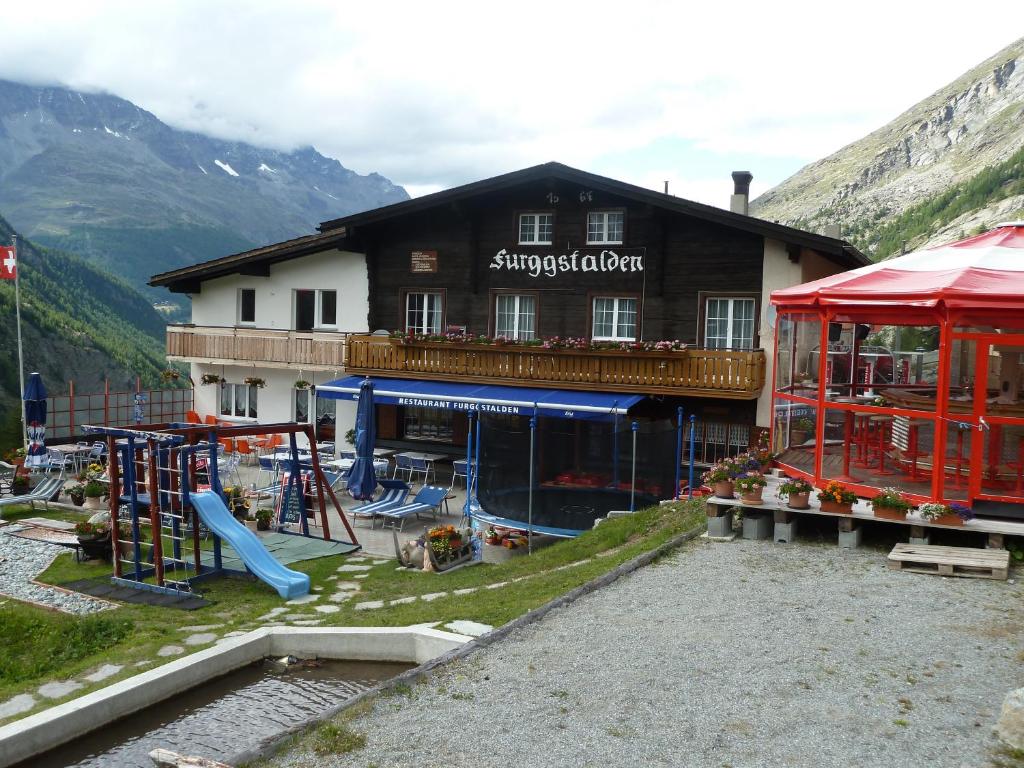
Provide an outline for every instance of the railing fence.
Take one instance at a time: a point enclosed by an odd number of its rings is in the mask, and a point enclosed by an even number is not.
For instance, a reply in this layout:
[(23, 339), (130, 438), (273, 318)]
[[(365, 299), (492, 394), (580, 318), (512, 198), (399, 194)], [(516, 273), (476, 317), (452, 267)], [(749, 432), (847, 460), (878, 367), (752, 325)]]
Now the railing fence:
[(81, 426), (88, 424), (100, 426), (130, 426), (137, 423), (156, 423), (185, 420), (186, 413), (194, 407), (193, 390), (189, 388), (157, 389), (130, 391), (109, 391), (82, 393), (75, 392), (73, 385), (69, 384), (68, 394), (47, 397), (47, 421), (46, 438), (48, 442), (56, 442), (82, 437)]

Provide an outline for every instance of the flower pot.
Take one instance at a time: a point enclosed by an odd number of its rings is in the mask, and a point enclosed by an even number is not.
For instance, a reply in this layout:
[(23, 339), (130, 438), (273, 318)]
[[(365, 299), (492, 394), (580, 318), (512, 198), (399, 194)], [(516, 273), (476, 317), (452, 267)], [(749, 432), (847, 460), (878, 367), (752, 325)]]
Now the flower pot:
[(793, 509), (808, 509), (810, 492), (806, 492), (789, 494), (787, 505), (788, 506)]
[(731, 481), (721, 481), (713, 483), (713, 491), (715, 496), (721, 498), (734, 498), (734, 483)]
[(741, 492), (740, 499), (742, 503), (756, 505), (763, 504), (763, 498), (761, 489), (756, 490), (758, 491)]
[(84, 508), (92, 510), (102, 510), (104, 507), (101, 497), (86, 496), (84, 500)]
[(254, 519), (245, 519), (244, 524), (248, 530), (254, 531), (258, 529), (258, 522)]
[(964, 526), (964, 520), (958, 515), (950, 513), (948, 514), (942, 515), (932, 521), (935, 524), (951, 526)]
[(271, 525), (269, 524), (271, 523), (270, 519), (258, 519), (256, 526), (257, 530), (264, 531), (270, 530)]
[(790, 435), (790, 446), (797, 446), (802, 445), (808, 440), (808, 432), (800, 430), (791, 430)]
[(873, 506), (873, 514), (876, 518), (883, 519), (900, 521), (906, 519), (908, 510), (904, 509), (898, 509), (880, 506)]
[(825, 512), (839, 514), (852, 514), (852, 503), (847, 503), (843, 504), (832, 501), (821, 501), (820, 507), (822, 512)]
[(84, 505), (85, 500), (85, 496), (71, 496), (70, 498), (74, 506), (81, 507)]
[(101, 537), (79, 537), (78, 542), (86, 559), (98, 558), (107, 559), (111, 556), (112, 548), (111, 540), (109, 534)]

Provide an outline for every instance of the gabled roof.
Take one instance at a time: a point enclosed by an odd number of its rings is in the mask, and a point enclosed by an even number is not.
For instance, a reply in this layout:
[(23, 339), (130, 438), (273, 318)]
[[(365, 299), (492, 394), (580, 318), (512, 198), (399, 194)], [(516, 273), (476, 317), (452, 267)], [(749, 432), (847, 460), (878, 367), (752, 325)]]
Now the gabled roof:
[(376, 223), (484, 194), (506, 190), (525, 183), (549, 179), (557, 179), (580, 184), (665, 209), (815, 250), (848, 267), (859, 267), (872, 263), (860, 251), (845, 241), (691, 201), (573, 168), (557, 162), (550, 162), (393, 204), (321, 223), (318, 229), (322, 232)]
[(844, 267), (853, 268), (872, 263), (847, 241), (817, 234), (657, 192), (613, 179), (586, 172), (553, 161), (394, 204), (320, 223), (319, 233), (215, 259), (153, 276), (148, 284), (152, 286), (165, 286), (175, 292), (199, 292), (202, 281), (234, 273), (268, 275), (270, 264), (341, 246), (354, 227), (374, 224), (485, 194), (506, 190), (527, 183), (551, 179), (559, 179), (617, 195), (657, 207), (817, 251)]
[(269, 264), (319, 252), (338, 246), (346, 238), (343, 229), (328, 232), (309, 235), (243, 252), (230, 255), (155, 275), (147, 282), (151, 286), (166, 286), (173, 292), (198, 292), (201, 281), (236, 273), (269, 276)]

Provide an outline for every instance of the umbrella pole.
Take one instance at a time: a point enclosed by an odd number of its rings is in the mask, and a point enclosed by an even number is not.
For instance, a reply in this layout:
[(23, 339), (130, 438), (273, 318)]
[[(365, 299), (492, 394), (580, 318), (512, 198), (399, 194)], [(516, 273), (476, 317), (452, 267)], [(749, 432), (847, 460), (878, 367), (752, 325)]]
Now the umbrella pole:
[(528, 508), (528, 554), (532, 554), (532, 539), (533, 533), (532, 520), (534, 489), (534, 468), (535, 438), (537, 419), (535, 409), (535, 415), (530, 418), (530, 440), (529, 463), (529, 485)]
[[(20, 390), (23, 395), (25, 390), (21, 323), (20, 306), (20, 263), (18, 263), (15, 270), (16, 316), (18, 359), (19, 380)], [(23, 439), (23, 448), (28, 449), (27, 424), (23, 402), (21, 412)], [(21, 261), (18, 252), (18, 235), (12, 235), (12, 242), (17, 262)]]

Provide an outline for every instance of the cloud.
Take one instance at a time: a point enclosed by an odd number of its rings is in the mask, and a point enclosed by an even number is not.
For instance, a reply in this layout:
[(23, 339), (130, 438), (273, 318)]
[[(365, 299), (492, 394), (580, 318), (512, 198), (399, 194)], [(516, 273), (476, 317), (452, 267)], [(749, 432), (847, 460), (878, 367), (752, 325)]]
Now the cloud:
[[(0, 77), (111, 92), (133, 101), (173, 126), (285, 149), (312, 145), (361, 173), (377, 171), (415, 191), (438, 189), (553, 159), (625, 180), (673, 178), (675, 194), (723, 184), (728, 195), (728, 172), (744, 161), (760, 180), (757, 165), (785, 159), (793, 170), (864, 135), (1013, 40), (1013, 29), (1003, 34), (981, 19), (1014, 17), (1015, 4), (979, 0), (970, 7), (975, 24), (964, 24), (962, 6), (931, 4), (928, 13), (896, 3), (866, 2), (854, 8), (814, 2), (716, 4), (710, 7), (660, 1), (543, 3), (529, 0), (506, 6), (464, 2), (339, 4), (323, 0), (296, 0), (289, 3), (181, 0), (174, 3), (117, 2), (6, 4), (1, 12)], [(665, 140), (686, 144), (675, 168), (649, 160), (632, 166), (630, 158)], [(685, 171), (689, 160), (720, 158), (721, 167), (695, 175)]]

